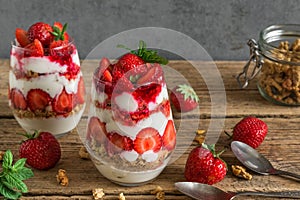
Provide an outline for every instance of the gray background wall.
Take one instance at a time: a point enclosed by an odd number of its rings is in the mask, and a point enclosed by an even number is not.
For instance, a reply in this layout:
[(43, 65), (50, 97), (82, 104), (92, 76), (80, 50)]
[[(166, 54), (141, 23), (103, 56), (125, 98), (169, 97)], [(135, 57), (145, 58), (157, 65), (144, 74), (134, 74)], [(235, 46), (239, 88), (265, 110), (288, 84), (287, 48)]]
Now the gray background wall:
[(85, 57), (97, 44), (113, 35), (126, 30), (145, 26), (169, 28), (184, 33), (200, 43), (204, 47), (214, 60), (244, 60), (248, 58), (249, 51), (246, 43), (249, 38), (257, 38), (260, 30), (270, 24), (291, 23), (300, 23), (300, 1), (294, 0), (253, 0), (249, 1), (243, 0), (147, 0), (140, 1), (136, 0), (19, 0), (0, 0), (0, 58), (9, 58), (10, 42), (14, 37), (14, 32), (16, 27), (20, 27), (26, 29), (33, 23), (39, 21), (44, 21), (51, 24), (55, 21), (68, 22), (69, 26), (69, 32), (75, 39), (81, 58)]

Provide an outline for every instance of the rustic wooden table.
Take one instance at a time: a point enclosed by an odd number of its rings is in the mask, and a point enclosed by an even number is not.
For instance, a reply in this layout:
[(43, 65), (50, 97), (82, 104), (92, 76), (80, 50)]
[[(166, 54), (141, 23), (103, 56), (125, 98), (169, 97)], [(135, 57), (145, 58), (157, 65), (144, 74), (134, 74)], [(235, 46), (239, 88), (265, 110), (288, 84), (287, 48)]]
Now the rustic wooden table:
[[(107, 180), (99, 173), (90, 160), (84, 160), (79, 157), (78, 153), (82, 143), (77, 133), (84, 131), (87, 117), (86, 111), (77, 129), (59, 139), (62, 150), (62, 157), (55, 168), (45, 171), (34, 170), (34, 177), (26, 181), (30, 191), (21, 198), (24, 199), (92, 199), (92, 188), (103, 188), (106, 195), (103, 199), (118, 199), (118, 194), (123, 192), (127, 200), (142, 199), (156, 199), (155, 195), (150, 192), (160, 185), (165, 191), (165, 199), (191, 199), (176, 190), (174, 186), (174, 182), (186, 180), (183, 175), (185, 163), (190, 150), (197, 145), (196, 141), (184, 144), (180, 140), (178, 147), (184, 153), (178, 159), (170, 164), (157, 179), (146, 185), (135, 187), (122, 187)], [(267, 123), (269, 130), (267, 137), (258, 150), (268, 158), (275, 167), (297, 173), (300, 173), (300, 158), (299, 154), (300, 144), (299, 130), (300, 126), (300, 107), (285, 107), (272, 104), (263, 99), (256, 88), (255, 79), (245, 90), (239, 89), (234, 76), (241, 71), (245, 62), (229, 61), (217, 61), (216, 63), (221, 74), (225, 87), (227, 100), (225, 122), (222, 127), (217, 145), (218, 149), (229, 147), (230, 141), (222, 131), (224, 130), (231, 132), (234, 125), (245, 116), (254, 115), (262, 119)], [(201, 76), (193, 72), (190, 63), (183, 61), (173, 61), (168, 65), (182, 74), (195, 89), (200, 98), (200, 116), (193, 112), (182, 115), (174, 112), (175, 125), (188, 124), (199, 119), (199, 129), (207, 129), (211, 119), (211, 107), (210, 94), (218, 92), (218, 88), (208, 90)], [(14, 118), (8, 106), (7, 94), (8, 82), (9, 60), (3, 58), (0, 63), (0, 150), (11, 149), (16, 158), (18, 158), (18, 150), (22, 137), (16, 134), (23, 131)], [(229, 170), (224, 180), (214, 185), (227, 191), (241, 191), (245, 190), (264, 191), (300, 190), (300, 183), (294, 180), (276, 176), (265, 176), (252, 173), (254, 178), (250, 181), (237, 178)], [(69, 185), (65, 187), (58, 184), (56, 180), (57, 171), (61, 168), (66, 169), (69, 179)], [(229, 166), (240, 163), (228, 148), (222, 156)], [(92, 70), (82, 67), (85, 76), (87, 91), (89, 91), (91, 74)], [(186, 128), (182, 132), (193, 138), (196, 130)], [(88, 65), (97, 67), (99, 61), (89, 61)], [(255, 197), (239, 197), (239, 199), (268, 199)]]

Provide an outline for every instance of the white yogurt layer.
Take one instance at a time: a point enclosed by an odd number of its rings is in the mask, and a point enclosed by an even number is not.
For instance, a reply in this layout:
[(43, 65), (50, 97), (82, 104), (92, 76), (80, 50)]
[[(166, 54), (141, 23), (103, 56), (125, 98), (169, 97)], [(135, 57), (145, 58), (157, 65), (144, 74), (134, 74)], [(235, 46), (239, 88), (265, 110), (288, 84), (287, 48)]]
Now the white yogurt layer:
[(61, 136), (74, 129), (80, 120), (83, 112), (84, 110), (85, 104), (79, 111), (67, 117), (59, 116), (61, 117), (40, 118), (19, 118), (16, 114), (15, 117), (16, 119), (22, 127), (24, 129), (28, 132), (30, 133), (36, 130), (42, 131), (46, 131), (51, 133), (57, 137)]
[(59, 75), (58, 73), (39, 76), (29, 79), (17, 79), (15, 75), (11, 70), (9, 73), (9, 82), (10, 88), (16, 88), (23, 92), (24, 96), (26, 96), (28, 92), (32, 89), (37, 89), (35, 88), (41, 89), (47, 92), (53, 98), (62, 92), (63, 88), (65, 88), (67, 93), (71, 94), (72, 93), (77, 93), (78, 87), (78, 82), (79, 82), (83, 72), (79, 72), (75, 79), (68, 79), (64, 76)]
[(153, 150), (151, 150), (144, 152), (142, 155), (142, 159), (146, 160), (148, 162), (152, 162), (156, 160), (157, 160), (158, 156), (158, 153), (154, 153)]
[(117, 95), (114, 99), (115, 102), (120, 109), (127, 112), (133, 112), (137, 110), (138, 106), (138, 104), (134, 97), (129, 93), (128, 92), (124, 92), (119, 95)]
[[(39, 57), (24, 57), (20, 59), (17, 58), (15, 54), (16, 54), (16, 51), (13, 47), (12, 50), (10, 60), (10, 65), (13, 69), (20, 70), (25, 71), (23, 72), (31, 71), (39, 73), (63, 73), (67, 72), (68, 65), (60, 65), (60, 63), (53, 61), (51, 61), (47, 56)], [(72, 60), (72, 62), (80, 66), (80, 62), (77, 50), (75, 49), (72, 55), (71, 54)]]

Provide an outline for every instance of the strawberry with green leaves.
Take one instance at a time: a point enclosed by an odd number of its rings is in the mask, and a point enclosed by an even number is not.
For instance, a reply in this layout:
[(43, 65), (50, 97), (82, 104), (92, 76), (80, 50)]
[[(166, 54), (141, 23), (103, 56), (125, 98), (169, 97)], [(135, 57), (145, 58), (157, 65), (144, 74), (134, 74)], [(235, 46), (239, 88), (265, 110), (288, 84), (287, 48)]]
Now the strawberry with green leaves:
[(198, 106), (199, 100), (199, 98), (196, 93), (192, 87), (186, 84), (181, 84), (172, 89), (170, 96), (170, 100), (173, 104), (175, 108), (178, 112), (188, 112), (194, 109)]
[(48, 169), (53, 168), (60, 159), (61, 157), (61, 151), (59, 142), (57, 140), (51, 133), (47, 132), (40, 132), (36, 131), (32, 134), (27, 133), (25, 134), (20, 134), (26, 136), (27, 140), (23, 141), (19, 149), (19, 153), (21, 158), (27, 158), (26, 163), (32, 167), (40, 170), (44, 170)]
[(23, 181), (30, 178), (34, 175), (31, 169), (25, 167), (26, 159), (22, 158), (18, 160), (13, 164), (13, 155), (11, 151), (7, 150), (4, 155), (3, 158), (2, 166), (2, 170), (0, 173), (0, 195), (1, 195), (6, 199), (11, 199), (15, 200), (20, 198), (22, 195), (22, 193), (27, 193), (28, 191), (27, 185)]
[(192, 182), (197, 182), (211, 185), (221, 181), (222, 180), (223, 180), (226, 175), (227, 171), (226, 163), (221, 159), (220, 160), (220, 155), (222, 152), (217, 154), (215, 151), (215, 145), (212, 145), (202, 144), (202, 146), (198, 146), (193, 149), (190, 153), (186, 162), (184, 175), (185, 175), (186, 180)]

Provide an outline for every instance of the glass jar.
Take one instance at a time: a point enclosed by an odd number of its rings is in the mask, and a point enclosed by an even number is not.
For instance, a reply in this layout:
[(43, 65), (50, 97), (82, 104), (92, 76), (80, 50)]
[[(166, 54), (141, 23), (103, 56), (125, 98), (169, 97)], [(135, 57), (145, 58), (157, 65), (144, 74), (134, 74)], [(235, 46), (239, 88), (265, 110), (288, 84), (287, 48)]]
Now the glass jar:
[[(258, 78), (257, 86), (260, 93), (263, 97), (271, 102), (281, 105), (296, 106), (300, 106), (300, 25), (290, 24), (283, 25), (271, 25), (260, 32), (258, 43), (253, 39), (249, 40), (248, 44), (250, 48), (250, 58), (243, 70), (237, 77), (238, 82), (242, 88), (247, 87), (249, 81), (255, 77), (259, 73), (261, 74)], [(253, 61), (255, 64), (250, 76), (248, 73), (250, 66)]]

